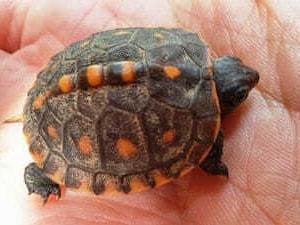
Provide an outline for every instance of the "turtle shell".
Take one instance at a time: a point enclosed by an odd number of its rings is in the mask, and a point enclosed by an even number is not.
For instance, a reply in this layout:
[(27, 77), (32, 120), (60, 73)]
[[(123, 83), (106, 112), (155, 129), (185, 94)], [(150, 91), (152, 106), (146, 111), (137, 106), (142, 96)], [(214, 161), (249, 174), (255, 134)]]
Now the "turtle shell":
[(67, 187), (98, 194), (107, 193), (138, 191), (161, 185), (184, 174), (203, 160), (208, 153), (215, 140), (220, 127), (220, 111), (214, 82), (212, 77), (210, 56), (206, 45), (196, 34), (180, 29), (150, 28), (123, 28), (96, 33), (85, 39), (72, 44), (63, 51), (53, 56), (47, 66), (38, 75), (33, 87), (29, 92), (24, 109), (24, 126), (23, 130), (28, 142), (30, 152), (38, 165), (51, 180)]

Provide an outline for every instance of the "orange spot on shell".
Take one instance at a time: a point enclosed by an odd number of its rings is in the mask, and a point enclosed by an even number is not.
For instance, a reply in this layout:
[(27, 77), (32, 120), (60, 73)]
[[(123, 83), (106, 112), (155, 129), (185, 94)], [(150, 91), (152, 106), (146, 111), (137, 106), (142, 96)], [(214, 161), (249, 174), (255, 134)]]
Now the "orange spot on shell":
[(97, 87), (101, 85), (103, 81), (102, 66), (98, 65), (91, 65), (93, 66), (88, 66), (86, 71), (86, 75), (87, 79), (89, 85), (93, 87)]
[(126, 62), (125, 61), (122, 65), (122, 69), (121, 76), (123, 82), (129, 83), (134, 81), (135, 77), (135, 72), (134, 63), (130, 61)]
[(171, 79), (174, 79), (178, 77), (178, 75), (179, 77), (181, 73), (180, 71), (177, 67), (173, 66), (164, 66), (164, 72), (167, 77)]
[(86, 155), (90, 155), (92, 151), (92, 147), (91, 140), (88, 136), (84, 135), (85, 136), (80, 137), (79, 142), (79, 149), (82, 154)]
[(122, 157), (127, 159), (128, 158), (132, 157), (137, 153), (137, 149), (136, 145), (132, 143), (129, 139), (125, 138), (119, 138), (116, 143), (116, 147), (119, 153)]
[(49, 136), (53, 139), (57, 139), (58, 138), (58, 134), (56, 128), (55, 128), (51, 125), (50, 124), (47, 128), (47, 132)]
[(45, 101), (50, 94), (50, 91), (46, 91), (46, 92), (39, 94), (34, 100), (32, 104), (34, 109), (40, 109), (43, 105)]
[(64, 75), (59, 79), (58, 84), (59, 88), (63, 93), (67, 93), (71, 91), (73, 87), (71, 76), (70, 74), (65, 74), (67, 75)]
[(131, 191), (134, 192), (138, 192), (142, 191), (146, 189), (148, 189), (148, 187), (143, 180), (136, 176), (134, 176), (130, 179), (130, 183)]
[(175, 137), (176, 133), (175, 129), (169, 129), (171, 130), (166, 130), (168, 131), (164, 132), (162, 139), (164, 143), (169, 143), (173, 141)]

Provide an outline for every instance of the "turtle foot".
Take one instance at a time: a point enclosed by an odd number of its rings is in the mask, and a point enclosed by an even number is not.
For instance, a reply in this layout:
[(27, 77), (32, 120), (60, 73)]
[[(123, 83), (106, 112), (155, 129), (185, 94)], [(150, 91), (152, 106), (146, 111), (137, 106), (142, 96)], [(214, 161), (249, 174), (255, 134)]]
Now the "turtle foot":
[(221, 160), (222, 155), (223, 151), (223, 136), (222, 131), (220, 131), (216, 140), (211, 150), (208, 155), (203, 162), (200, 163), (200, 168), (201, 168), (208, 173), (212, 175), (219, 175), (224, 176), (228, 178), (229, 174), (228, 173), (228, 169), (227, 167)]
[(44, 205), (48, 200), (50, 193), (56, 195), (58, 199), (59, 198), (61, 197), (61, 192), (60, 188), (58, 184), (54, 182), (46, 176), (44, 174), (41, 168), (40, 168), (34, 163), (30, 163), (25, 169), (24, 176), (24, 180), (28, 190), (29, 194), (35, 193), (39, 195), (43, 198), (44, 202)]

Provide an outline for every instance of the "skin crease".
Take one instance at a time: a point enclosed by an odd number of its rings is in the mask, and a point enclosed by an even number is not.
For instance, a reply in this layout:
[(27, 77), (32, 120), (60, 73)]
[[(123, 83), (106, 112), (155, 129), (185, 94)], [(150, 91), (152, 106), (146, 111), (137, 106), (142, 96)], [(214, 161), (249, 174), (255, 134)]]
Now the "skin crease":
[(61, 225), (78, 224), (83, 225), (106, 224), (116, 225), (135, 224), (184, 225), (245, 224), (300, 224), (300, 90), (300, 65), (300, 5), (297, 0), (291, 1), (247, 1), (184, 1), (180, 0), (126, 1), (107, 0), (99, 1), (70, 1), (67, 5), (61, 1), (2, 1), (0, 3), (0, 120), (8, 118), (21, 112), (27, 90), (32, 84), (38, 71), (46, 64), (50, 56), (61, 50), (70, 43), (86, 37), (95, 32), (118, 27), (139, 26), (155, 26), (182, 27), (201, 34), (212, 50), (214, 55), (231, 54), (238, 56), (247, 64), (260, 72), (260, 83), (250, 94), (246, 102), (224, 120), (225, 147), (224, 160), (228, 166), (230, 177), (228, 181), (219, 177), (208, 176), (198, 168), (172, 183), (157, 189), (126, 196), (98, 197), (64, 190), (61, 201), (51, 199), (44, 207), (39, 196), (28, 196), (23, 180), (23, 169), (31, 160), (27, 148), (22, 138), (22, 124), (6, 124), (0, 126), (0, 198), (1, 220), (4, 224), (41, 225), (54, 224)]

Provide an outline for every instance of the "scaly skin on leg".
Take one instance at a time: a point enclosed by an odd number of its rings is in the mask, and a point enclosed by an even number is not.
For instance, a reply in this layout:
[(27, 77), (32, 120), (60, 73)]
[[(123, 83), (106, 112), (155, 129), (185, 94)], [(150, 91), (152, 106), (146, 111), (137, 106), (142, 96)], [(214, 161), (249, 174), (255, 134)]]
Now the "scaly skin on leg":
[(216, 140), (210, 152), (206, 158), (200, 165), (200, 167), (208, 173), (214, 175), (220, 175), (228, 177), (228, 170), (227, 166), (221, 161), (221, 159), (223, 151), (223, 135), (222, 131), (220, 131)]
[(48, 199), (50, 194), (54, 194), (55, 195), (59, 198), (61, 197), (61, 192), (60, 188), (58, 184), (54, 182), (46, 176), (43, 173), (42, 169), (38, 167), (35, 163), (30, 163), (25, 169), (24, 176), (24, 180), (26, 185), (29, 192), (29, 194), (35, 193), (40, 195), (44, 200), (44, 204), (46, 203)]

